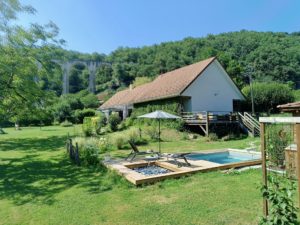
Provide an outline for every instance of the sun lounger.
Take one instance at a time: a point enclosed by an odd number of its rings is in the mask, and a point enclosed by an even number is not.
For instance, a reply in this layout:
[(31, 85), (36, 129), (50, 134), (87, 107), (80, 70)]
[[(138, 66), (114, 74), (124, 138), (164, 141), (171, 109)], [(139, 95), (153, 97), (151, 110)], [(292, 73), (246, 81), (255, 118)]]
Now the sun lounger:
[(132, 150), (128, 156), (127, 156), (126, 160), (128, 160), (131, 156), (130, 162), (132, 162), (134, 158), (138, 155), (152, 155), (157, 154), (157, 157), (155, 158), (159, 158), (159, 152), (156, 152), (152, 150), (143, 151), (139, 151), (136, 145), (131, 141), (129, 141), (130, 147), (131, 145)]
[(173, 159), (179, 168), (180, 167), (184, 165), (182, 162), (178, 161), (178, 159), (183, 159), (185, 162), (187, 166), (191, 166), (191, 165), (188, 161), (186, 157), (186, 156), (190, 154), (191, 153), (176, 153), (172, 154), (168, 153), (167, 154), (163, 154), (163, 156), (167, 157), (167, 160), (169, 160), (169, 158)]

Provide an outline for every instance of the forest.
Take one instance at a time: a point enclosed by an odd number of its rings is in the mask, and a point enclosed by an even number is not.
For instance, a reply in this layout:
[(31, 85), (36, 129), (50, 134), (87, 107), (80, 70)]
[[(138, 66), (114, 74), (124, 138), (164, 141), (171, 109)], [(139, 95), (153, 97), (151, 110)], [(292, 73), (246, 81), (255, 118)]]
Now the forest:
[[(201, 38), (196, 38), (188, 37), (183, 40), (174, 42), (167, 42), (151, 46), (136, 48), (121, 47), (107, 55), (97, 53), (91, 54), (83, 54), (76, 52), (59, 49), (60, 56), (70, 60), (74, 59), (97, 60), (109, 63), (101, 66), (97, 69), (96, 84), (97, 82), (97, 93), (105, 91), (109, 91), (113, 92), (119, 88), (123, 88), (134, 82), (138, 78), (143, 78), (147, 81), (153, 79), (159, 74), (185, 66), (216, 55), (218, 59), (235, 82), (241, 88), (248, 84), (248, 80), (247, 76), (250, 72), (255, 82), (267, 82), (274, 81), (282, 83), (287, 83), (296, 84), (300, 77), (300, 32), (289, 33), (269, 32), (260, 32), (241, 30), (243, 31), (224, 33), (217, 35), (211, 35)], [(79, 65), (74, 65), (71, 72), (70, 83), (71, 87), (69, 92), (74, 93), (87, 87), (87, 74), (85, 68)], [(56, 90), (58, 95), (61, 93), (61, 71), (56, 71), (50, 80), (44, 83), (60, 84), (55, 87), (48, 84), (44, 87)]]
[[(274, 83), (273, 88), (280, 90), (282, 86), (288, 92), (294, 90), (300, 80), (300, 32), (287, 33), (281, 32), (260, 32), (243, 30), (198, 38), (188, 37), (182, 40), (135, 48), (121, 47), (107, 55), (101, 53), (85, 54), (79, 52), (64, 50), (65, 41), (58, 39), (59, 29), (55, 24), (51, 23), (45, 25), (33, 24), (28, 28), (13, 24), (19, 12), (36, 13), (31, 6), (23, 6), (17, 1), (4, 0), (0, 8), (0, 90), (0, 123), (5, 125), (11, 122), (22, 121), (26, 124), (34, 124), (42, 122), (46, 124), (68, 120), (74, 122), (81, 122), (85, 115), (92, 115), (99, 104), (98, 99), (105, 101), (117, 91), (125, 88), (130, 84), (136, 86), (150, 81), (160, 74), (211, 57), (215, 55), (240, 89), (244, 89), (244, 94), (249, 98), (249, 75), (251, 75), (254, 83)], [(69, 81), (70, 94), (62, 95), (62, 68), (56, 61), (64, 62), (76, 60), (102, 62), (96, 71), (96, 93), (87, 92), (89, 72), (85, 65), (79, 62), (71, 66)], [(274, 98), (280, 100), (272, 101), (272, 105), (267, 108), (262, 107), (258, 110), (271, 112), (277, 104), (295, 100), (293, 94), (289, 93), (279, 98), (280, 92), (272, 97), (273, 90), (263, 99), (257, 99), (256, 105), (263, 105)], [(256, 96), (262, 96), (256, 92)]]

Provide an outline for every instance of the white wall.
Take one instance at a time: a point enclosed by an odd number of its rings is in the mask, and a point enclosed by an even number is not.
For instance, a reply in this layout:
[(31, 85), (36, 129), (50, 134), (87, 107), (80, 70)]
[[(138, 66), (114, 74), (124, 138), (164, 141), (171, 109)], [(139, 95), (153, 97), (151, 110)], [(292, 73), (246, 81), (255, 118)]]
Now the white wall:
[(241, 94), (225, 71), (216, 59), (212, 64), (211, 63), (202, 74), (182, 93), (182, 96), (191, 96), (190, 102), (188, 101), (184, 103), (185, 111), (233, 111), (233, 99), (245, 99)]

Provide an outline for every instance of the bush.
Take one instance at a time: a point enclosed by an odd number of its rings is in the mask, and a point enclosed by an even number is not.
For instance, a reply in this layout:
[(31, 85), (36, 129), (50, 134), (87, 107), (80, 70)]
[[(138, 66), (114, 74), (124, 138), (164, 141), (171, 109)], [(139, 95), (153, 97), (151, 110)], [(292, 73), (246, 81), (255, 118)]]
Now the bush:
[(104, 126), (105, 127), (107, 121), (105, 115), (101, 113), (101, 115), (100, 113), (97, 117), (93, 117), (92, 120), (92, 124), (96, 134), (100, 135), (101, 134), (101, 130)]
[[(273, 112), (275, 113), (278, 112), (277, 105), (283, 104), (294, 101), (294, 96), (292, 91), (289, 85), (280, 83), (273, 82), (269, 82), (267, 83), (254, 83), (253, 86), (253, 95), (255, 106), (255, 110), (258, 112), (267, 112), (269, 115), (272, 111)], [(250, 86), (247, 86), (242, 89), (243, 94), (245, 95), (249, 105), (251, 105), (251, 91)]]
[(88, 94), (87, 95), (80, 98), (80, 100), (86, 109), (87, 108), (95, 108), (99, 107), (99, 101), (96, 95), (90, 93)]
[(100, 150), (101, 152), (105, 152), (111, 149), (111, 146), (107, 138), (103, 137), (102, 136), (99, 140), (99, 144)]
[(285, 155), (285, 150), (284, 150), (291, 141), (292, 138), (290, 134), (290, 130), (286, 130), (287, 128), (280, 125), (270, 125), (267, 130), (268, 138), (267, 146), (266, 147), (269, 159), (272, 164), (276, 166), (282, 166), (284, 165)]
[(159, 137), (159, 131), (155, 128), (157, 127), (152, 126), (147, 127), (145, 129), (145, 133), (149, 136), (151, 140), (153, 140), (157, 141)]
[(183, 119), (175, 119), (177, 120), (173, 120), (163, 121), (163, 125), (165, 122), (167, 128), (168, 127), (173, 129), (176, 129), (178, 131), (184, 131), (184, 127), (185, 123)]
[(181, 138), (183, 140), (189, 140), (189, 136), (188, 133), (184, 132), (183, 131)]
[(59, 125), (63, 127), (68, 127), (73, 126), (73, 124), (67, 120), (66, 120)]
[(93, 134), (93, 129), (92, 118), (90, 117), (85, 117), (83, 121), (82, 129), (85, 136), (88, 137), (92, 136)]
[(75, 111), (74, 116), (76, 120), (77, 123), (83, 123), (84, 118), (87, 117), (91, 117), (95, 116), (95, 111), (94, 109), (86, 108), (87, 109), (77, 110)]
[(134, 129), (130, 129), (128, 133), (128, 141), (130, 141), (134, 143), (135, 144), (139, 143), (140, 138), (140, 134), (137, 128), (132, 128)]
[(122, 149), (125, 143), (125, 138), (123, 136), (119, 135), (120, 136), (116, 136), (114, 140), (114, 142), (116, 146), (118, 149)]
[(179, 114), (180, 112), (181, 106), (181, 102), (179, 98), (170, 98), (172, 99), (159, 100), (137, 104), (135, 104), (135, 106), (132, 112), (132, 116), (135, 117), (158, 110), (160, 110), (173, 114)]
[(78, 137), (74, 139), (74, 143), (78, 143), (79, 152), (79, 156), (82, 164), (85, 165), (95, 165), (99, 163), (99, 159), (100, 143), (98, 139), (94, 138), (80, 138)]
[(68, 120), (72, 122), (75, 122), (75, 118), (74, 116), (75, 110), (82, 109), (83, 109), (83, 105), (80, 101), (78, 97), (73, 94), (67, 94), (69, 95), (65, 95), (61, 96), (51, 108), (52, 108), (54, 119), (60, 122), (61, 122), (67, 119)]
[(130, 117), (126, 118), (124, 122), (125, 126), (125, 127), (129, 127), (133, 125), (134, 121), (134, 118)]
[(56, 126), (60, 125), (59, 121), (56, 121), (56, 120), (51, 124), (55, 126)]
[(111, 114), (109, 117), (108, 122), (109, 126), (112, 131), (117, 131), (118, 127), (118, 123), (119, 125), (121, 121), (121, 119), (118, 114), (114, 113), (116, 114)]
[(216, 133), (208, 133), (210, 134), (206, 137), (206, 141), (210, 142), (214, 141), (218, 141), (218, 137)]
[(293, 201), (293, 196), (296, 189), (296, 186), (294, 182), (291, 182), (287, 179), (274, 176), (268, 176), (268, 186), (262, 186), (261, 190), (263, 197), (267, 199), (269, 203), (270, 212), (267, 217), (262, 219), (259, 224), (261, 225), (278, 224), (287, 225), (291, 224), (295, 225), (299, 223), (297, 219), (298, 210)]
[(118, 125), (117, 129), (121, 131), (121, 130), (125, 130), (126, 129), (126, 125), (124, 121), (123, 121)]

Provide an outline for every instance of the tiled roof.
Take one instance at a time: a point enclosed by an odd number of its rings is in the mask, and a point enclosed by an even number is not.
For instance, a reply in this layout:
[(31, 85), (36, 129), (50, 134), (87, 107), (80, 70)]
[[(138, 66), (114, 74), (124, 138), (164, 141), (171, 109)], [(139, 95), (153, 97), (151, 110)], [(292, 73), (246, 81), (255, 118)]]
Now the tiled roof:
[(294, 111), (300, 110), (300, 101), (297, 102), (284, 104), (282, 105), (278, 105), (277, 108), (278, 108), (282, 111), (287, 111), (285, 112), (291, 111), (289, 112)]
[(102, 105), (101, 104), (100, 109), (106, 109), (135, 103), (139, 103), (166, 98), (178, 96), (208, 67), (215, 59), (215, 57), (213, 57), (194, 64), (189, 65), (166, 73), (159, 75), (156, 79), (149, 83), (144, 84), (132, 89), (128, 89), (118, 92)]

